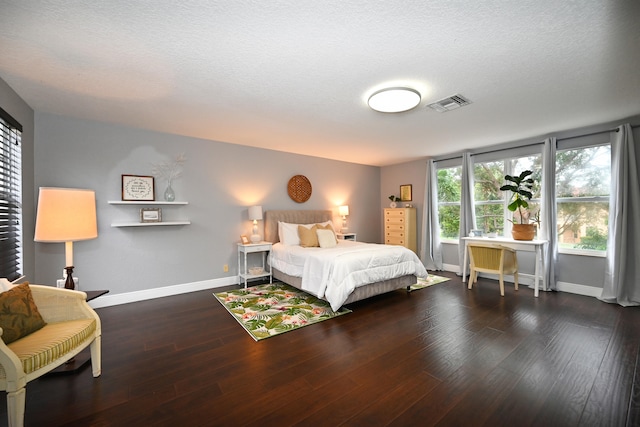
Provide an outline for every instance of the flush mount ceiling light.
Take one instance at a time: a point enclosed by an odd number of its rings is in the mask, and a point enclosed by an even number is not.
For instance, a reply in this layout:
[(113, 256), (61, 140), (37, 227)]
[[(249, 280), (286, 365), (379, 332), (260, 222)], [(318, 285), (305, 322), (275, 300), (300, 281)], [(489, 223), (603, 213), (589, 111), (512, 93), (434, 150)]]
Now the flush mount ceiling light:
[(407, 111), (413, 109), (420, 103), (421, 99), (419, 92), (409, 88), (397, 87), (380, 90), (371, 95), (368, 100), (368, 105), (374, 110), (386, 113), (394, 113)]

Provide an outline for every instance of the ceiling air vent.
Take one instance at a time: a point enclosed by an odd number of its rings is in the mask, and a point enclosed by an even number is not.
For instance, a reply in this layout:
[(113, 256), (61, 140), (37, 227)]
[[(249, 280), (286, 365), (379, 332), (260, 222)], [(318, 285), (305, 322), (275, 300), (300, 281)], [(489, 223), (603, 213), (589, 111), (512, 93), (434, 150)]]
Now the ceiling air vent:
[(427, 106), (440, 113), (450, 111), (461, 107), (470, 104), (471, 102), (460, 94), (456, 94), (451, 96), (430, 104)]

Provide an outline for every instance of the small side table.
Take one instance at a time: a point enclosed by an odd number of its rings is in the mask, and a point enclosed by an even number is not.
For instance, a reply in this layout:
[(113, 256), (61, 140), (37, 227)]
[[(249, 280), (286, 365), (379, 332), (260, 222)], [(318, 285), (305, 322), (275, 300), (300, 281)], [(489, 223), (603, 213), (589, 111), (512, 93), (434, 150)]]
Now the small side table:
[[(258, 242), (260, 243), (242, 244), (238, 243), (238, 271), (241, 284), (244, 279), (244, 287), (247, 288), (247, 281), (253, 279), (264, 277), (269, 277), (269, 282), (272, 283), (272, 272), (271, 265), (268, 266), (268, 272), (266, 269), (266, 259), (272, 248), (272, 243), (268, 242)], [(258, 274), (250, 274), (248, 270), (249, 270), (247, 263), (247, 253), (262, 253), (262, 272)], [(244, 268), (241, 268), (242, 260)]]
[(338, 239), (345, 240), (357, 241), (357, 234), (355, 233), (336, 233), (336, 236)]

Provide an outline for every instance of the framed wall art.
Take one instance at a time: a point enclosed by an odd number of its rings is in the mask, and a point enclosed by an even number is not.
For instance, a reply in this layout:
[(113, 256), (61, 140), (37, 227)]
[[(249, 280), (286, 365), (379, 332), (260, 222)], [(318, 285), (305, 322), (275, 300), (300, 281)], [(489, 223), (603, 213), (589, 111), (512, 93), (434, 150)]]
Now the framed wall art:
[(411, 183), (406, 185), (401, 185), (400, 188), (400, 201), (404, 202), (405, 201), (412, 201), (412, 187)]
[(155, 201), (154, 181), (154, 176), (148, 176), (128, 175), (122, 174), (122, 201)]
[(156, 223), (162, 221), (162, 215), (161, 208), (142, 208), (140, 211), (140, 221), (143, 223)]

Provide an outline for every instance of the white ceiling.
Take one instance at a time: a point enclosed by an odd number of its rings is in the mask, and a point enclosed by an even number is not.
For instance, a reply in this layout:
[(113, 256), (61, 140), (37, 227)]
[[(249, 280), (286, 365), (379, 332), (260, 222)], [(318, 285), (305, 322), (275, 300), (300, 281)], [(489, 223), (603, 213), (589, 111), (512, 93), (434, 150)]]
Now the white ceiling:
[[(640, 115), (640, 2), (636, 0), (383, 0), (273, 0), (120, 0), (98, 1), (74, 0), (1, 0), (0, 5), (0, 75), (34, 110), (225, 142), (380, 166)], [(420, 106), (406, 113), (388, 114), (371, 111), (365, 103), (368, 95), (384, 86), (408, 85), (423, 94)], [(472, 105), (439, 114), (425, 105), (457, 93), (471, 99)]]

